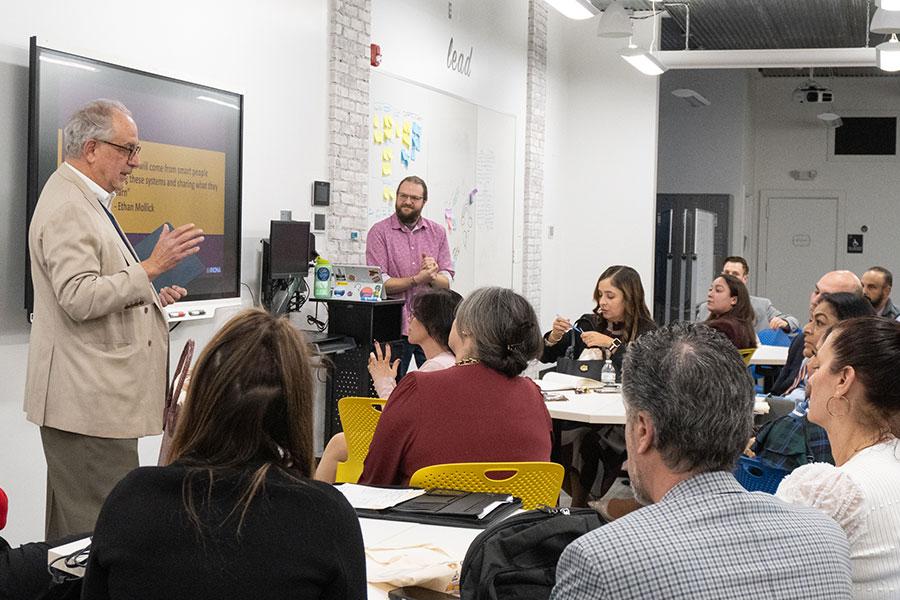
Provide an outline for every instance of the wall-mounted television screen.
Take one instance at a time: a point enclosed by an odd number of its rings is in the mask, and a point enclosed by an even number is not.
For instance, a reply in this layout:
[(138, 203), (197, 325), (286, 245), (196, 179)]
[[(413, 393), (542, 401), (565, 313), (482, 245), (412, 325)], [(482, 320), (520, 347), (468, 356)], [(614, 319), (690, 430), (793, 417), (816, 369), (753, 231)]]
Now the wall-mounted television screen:
[[(43, 185), (63, 160), (63, 129), (70, 116), (83, 105), (98, 98), (119, 100), (130, 110), (138, 127), (141, 148), (140, 165), (132, 171), (126, 189), (117, 195), (110, 208), (141, 259), (148, 257), (164, 223), (176, 227), (191, 222), (203, 229), (205, 238), (198, 253), (155, 281), (156, 289), (174, 282), (188, 289), (190, 301), (240, 298), (242, 95), (115, 65), (38, 46), (35, 38), (31, 38), (30, 60), (29, 143), (27, 217), (29, 225)], [(34, 305), (30, 265), (26, 270), (26, 309), (30, 317)]]

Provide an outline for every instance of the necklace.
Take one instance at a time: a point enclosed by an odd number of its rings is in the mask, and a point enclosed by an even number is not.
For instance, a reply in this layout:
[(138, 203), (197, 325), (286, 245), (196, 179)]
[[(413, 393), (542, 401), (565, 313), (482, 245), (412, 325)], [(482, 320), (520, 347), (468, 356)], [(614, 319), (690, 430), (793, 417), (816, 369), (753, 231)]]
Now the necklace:
[(455, 364), (458, 366), (476, 364), (480, 362), (478, 358), (470, 357), (458, 360)]

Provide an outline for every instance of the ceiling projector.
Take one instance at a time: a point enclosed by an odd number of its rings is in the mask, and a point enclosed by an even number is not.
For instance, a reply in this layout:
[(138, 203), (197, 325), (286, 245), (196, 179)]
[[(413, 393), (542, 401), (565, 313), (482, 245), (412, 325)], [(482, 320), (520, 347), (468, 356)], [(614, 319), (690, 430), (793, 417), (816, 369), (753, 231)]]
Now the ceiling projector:
[(793, 101), (800, 103), (831, 103), (833, 100), (833, 93), (830, 89), (817, 85), (814, 81), (810, 80), (793, 91)]

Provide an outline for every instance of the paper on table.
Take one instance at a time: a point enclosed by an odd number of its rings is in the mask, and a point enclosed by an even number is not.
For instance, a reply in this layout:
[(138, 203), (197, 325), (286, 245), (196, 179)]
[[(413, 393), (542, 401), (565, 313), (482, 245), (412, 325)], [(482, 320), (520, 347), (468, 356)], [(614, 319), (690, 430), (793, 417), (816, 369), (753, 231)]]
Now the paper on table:
[(356, 484), (344, 483), (335, 487), (342, 492), (354, 509), (362, 509), (381, 510), (395, 506), (400, 503), (424, 494), (427, 490), (421, 489), (391, 489), (365, 486)]
[(602, 387), (602, 383), (592, 379), (559, 373), (548, 373), (540, 380), (534, 381), (542, 391), (550, 391), (569, 390), (577, 388), (587, 388)]

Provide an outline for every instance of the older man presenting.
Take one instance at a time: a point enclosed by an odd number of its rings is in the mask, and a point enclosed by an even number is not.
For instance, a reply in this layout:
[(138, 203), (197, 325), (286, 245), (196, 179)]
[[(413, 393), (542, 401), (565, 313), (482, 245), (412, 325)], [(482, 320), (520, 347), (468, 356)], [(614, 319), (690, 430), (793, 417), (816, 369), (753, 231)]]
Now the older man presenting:
[(122, 476), (138, 466), (137, 437), (161, 433), (167, 376), (168, 330), (162, 307), (183, 297), (187, 291), (175, 285), (156, 292), (150, 282), (198, 250), (202, 232), (191, 224), (163, 232), (150, 257), (141, 263), (108, 207), (125, 185), (128, 176), (138, 164), (140, 150), (137, 126), (126, 106), (116, 101), (98, 100), (85, 105), (72, 116), (64, 129), (65, 161), (50, 177), (41, 192), (29, 229), (29, 247), (34, 288), (34, 321), (30, 338), (24, 408), (30, 421), (39, 425), (47, 466), (46, 538), (50, 539), (92, 530), (105, 497)]
[(849, 598), (851, 581), (848, 542), (839, 525), (820, 512), (789, 505), (768, 494), (746, 492), (730, 472), (751, 433), (753, 398), (752, 383), (735, 348), (722, 336), (705, 326), (681, 323), (646, 334), (632, 344), (624, 363), (623, 390), (626, 412), (625, 434), (630, 478), (637, 498), (648, 505), (577, 539), (561, 555), (551, 600), (666, 598), (670, 599), (775, 598), (790, 599)]

